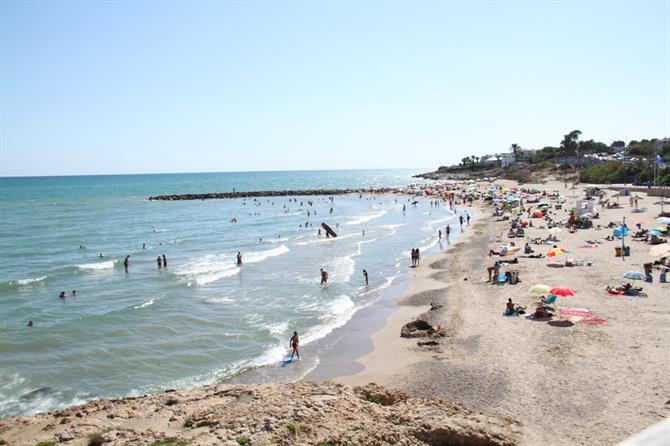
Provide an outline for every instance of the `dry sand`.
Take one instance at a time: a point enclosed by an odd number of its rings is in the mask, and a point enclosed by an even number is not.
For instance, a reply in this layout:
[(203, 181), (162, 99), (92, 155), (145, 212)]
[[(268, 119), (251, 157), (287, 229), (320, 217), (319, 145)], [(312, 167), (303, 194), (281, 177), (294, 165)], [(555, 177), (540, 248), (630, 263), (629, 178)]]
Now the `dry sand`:
[[(503, 242), (507, 242), (508, 222), (496, 222), (490, 217), (493, 208), (489, 206), (479, 210), (480, 217), (466, 232), (467, 236), (451, 249), (427, 260), (418, 268), (408, 293), (399, 303), (400, 307), (382, 330), (374, 335), (375, 351), (360, 360), (366, 369), (356, 375), (339, 378), (339, 382), (351, 384), (374, 382), (416, 395), (441, 397), (491, 415), (513, 417), (523, 424), (522, 445), (603, 445), (615, 443), (670, 415), (670, 284), (660, 284), (654, 272), (654, 284), (634, 283), (643, 287), (648, 297), (609, 297), (603, 289), (608, 285), (621, 285), (623, 273), (630, 270), (642, 271), (641, 264), (653, 260), (648, 255), (649, 245), (627, 239), (632, 255), (624, 259), (614, 257), (614, 247), (622, 245), (620, 241), (604, 241), (596, 248), (582, 249), (587, 240), (602, 240), (612, 229), (591, 229), (559, 233), (559, 245), (570, 252), (558, 259), (579, 258), (593, 262), (593, 266), (550, 268), (548, 259), (519, 258), (519, 264), (501, 268), (519, 270), (521, 282), (517, 285), (493, 285), (488, 283), (485, 268), (498, 259), (487, 255), (489, 248), (500, 249), (495, 237), (501, 234)], [(519, 317), (502, 317), (508, 297), (532, 310), (537, 300), (527, 290), (536, 283), (574, 288), (578, 294), (573, 297), (559, 297), (555, 306), (556, 314), (562, 308), (589, 308), (594, 316), (608, 320), (604, 325), (584, 325), (573, 319), (574, 325), (560, 326)], [(430, 301), (445, 305), (435, 316), (445, 324), (447, 335), (434, 347), (419, 347), (416, 339), (399, 338), (401, 326), (426, 310)], [(640, 195), (639, 206), (649, 208), (646, 212), (633, 214), (626, 198), (621, 199), (623, 209), (605, 209), (594, 223), (603, 225), (626, 217), (631, 228), (633, 221), (642, 220), (653, 229), (659, 208), (651, 204), (659, 199)], [(525, 185), (547, 191), (558, 190), (567, 198), (567, 208), (574, 206), (573, 191), (564, 189), (563, 183), (554, 182), (542, 185)], [(526, 230), (527, 238), (547, 237), (547, 230), (536, 227)], [(552, 245), (532, 245), (537, 252), (547, 253)], [(568, 215), (565, 210), (554, 210), (552, 215), (556, 220)], [(500, 181), (506, 187), (514, 184)]]

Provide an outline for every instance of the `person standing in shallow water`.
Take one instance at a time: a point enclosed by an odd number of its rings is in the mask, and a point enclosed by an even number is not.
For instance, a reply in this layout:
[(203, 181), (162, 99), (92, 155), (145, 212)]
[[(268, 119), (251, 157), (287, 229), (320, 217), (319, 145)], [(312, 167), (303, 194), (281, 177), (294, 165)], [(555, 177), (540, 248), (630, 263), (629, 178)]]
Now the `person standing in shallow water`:
[(320, 283), (323, 287), (323, 285), (327, 284), (328, 277), (328, 273), (322, 268), (320, 269), (321, 277), (321, 281)]
[(167, 268), (167, 260), (165, 255), (163, 254), (162, 256), (163, 266), (166, 270)]
[(157, 265), (158, 269), (161, 269), (162, 267), (162, 258), (159, 256), (157, 256), (156, 262), (157, 260)]
[(292, 360), (295, 354), (296, 356), (297, 354), (297, 358), (300, 359), (299, 350), (299, 339), (297, 331), (294, 331), (293, 335), (290, 340), (290, 348), (292, 349), (291, 358)]
[(365, 281), (366, 287), (369, 283), (368, 282), (368, 273), (364, 268), (363, 273), (363, 274)]
[(242, 263), (242, 257), (241, 252), (237, 252), (237, 265), (241, 265)]
[(124, 260), (124, 268), (125, 272), (128, 272), (129, 264), (129, 255), (127, 255)]

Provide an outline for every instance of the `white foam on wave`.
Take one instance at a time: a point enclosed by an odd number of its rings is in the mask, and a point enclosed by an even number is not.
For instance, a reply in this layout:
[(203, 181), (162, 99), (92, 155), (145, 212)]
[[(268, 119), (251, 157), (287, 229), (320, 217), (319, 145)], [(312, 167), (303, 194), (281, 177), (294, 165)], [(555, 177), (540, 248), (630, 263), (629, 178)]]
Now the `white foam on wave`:
[(222, 296), (220, 297), (212, 297), (205, 299), (206, 304), (207, 303), (214, 304), (230, 304), (235, 302), (235, 300), (227, 296)]
[(36, 278), (23, 279), (17, 280), (13, 282), (9, 282), (10, 286), (14, 284), (23, 286), (32, 284), (40, 282), (44, 280), (49, 276), (45, 275), (44, 276), (34, 277)]
[(336, 237), (328, 237), (330, 238), (324, 236), (312, 239), (307, 241), (299, 242), (295, 243), (296, 246), (303, 246), (322, 243), (333, 243), (336, 241), (346, 239), (357, 236), (360, 234), (351, 233)]
[(357, 244), (357, 250), (354, 256), (360, 256), (362, 253), (362, 249), (363, 245), (373, 243), (380, 239), (377, 238), (373, 238), (375, 239), (363, 240), (365, 241), (359, 241)]
[(280, 217), (287, 217), (301, 215), (306, 213), (303, 211), (291, 211), (293, 212), (288, 212), (280, 214)]
[(375, 213), (363, 215), (355, 218), (354, 219), (344, 223), (344, 225), (360, 225), (381, 217), (386, 214), (387, 210), (382, 210)]
[(328, 282), (343, 283), (348, 283), (354, 272), (355, 266), (355, 262), (352, 257), (347, 256), (335, 258), (325, 262), (323, 267), (328, 273)]
[(117, 259), (114, 259), (107, 261), (90, 263), (77, 265), (77, 268), (81, 270), (103, 270), (110, 269), (114, 268), (114, 266), (118, 261)]
[(307, 344), (323, 338), (329, 334), (334, 330), (346, 324), (351, 318), (361, 307), (357, 307), (349, 296), (343, 294), (327, 304), (327, 308), (325, 313), (319, 317), (323, 323), (308, 330), (302, 338), (302, 343)]
[(164, 297), (165, 296), (161, 296), (150, 299), (150, 300), (138, 305), (134, 306), (134, 309), (141, 309), (152, 305), (156, 302)]
[(89, 399), (84, 394), (78, 393), (69, 399), (65, 399), (63, 393), (59, 391), (55, 391), (49, 388), (36, 389), (25, 386), (25, 379), (16, 374), (10, 375), (0, 375), (0, 416), (25, 415), (31, 415), (48, 411), (86, 403)]
[[(192, 259), (191, 261), (181, 267), (177, 274), (185, 277), (199, 285), (205, 285), (240, 273), (240, 268), (236, 263), (236, 254), (211, 254)], [(250, 252), (243, 255), (243, 263), (256, 263), (261, 262), (269, 258), (281, 255), (291, 251), (284, 244), (279, 247), (264, 251)]]
[(359, 293), (360, 296), (363, 296), (379, 292), (390, 287), (393, 282), (398, 276), (388, 276), (382, 284), (370, 290)]
[(279, 322), (268, 324), (267, 323), (264, 327), (271, 335), (276, 337), (279, 336), (283, 336), (287, 332), (289, 325), (288, 321)]
[(270, 250), (255, 252), (250, 252), (244, 255), (243, 259), (244, 263), (255, 263), (260, 262), (269, 258), (281, 255), (290, 252), (290, 249), (286, 245), (282, 245), (278, 247)]

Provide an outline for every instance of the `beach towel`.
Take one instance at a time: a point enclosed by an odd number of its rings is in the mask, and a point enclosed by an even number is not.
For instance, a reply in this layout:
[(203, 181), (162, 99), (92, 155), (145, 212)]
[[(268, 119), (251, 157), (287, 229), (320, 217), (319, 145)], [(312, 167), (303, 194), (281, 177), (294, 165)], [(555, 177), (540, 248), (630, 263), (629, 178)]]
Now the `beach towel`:
[(559, 310), (559, 314), (565, 316), (573, 316), (590, 317), (592, 316), (592, 312), (590, 310), (581, 308), (569, 308), (567, 309), (561, 309)]
[(624, 295), (624, 293), (619, 291), (606, 291), (609, 296), (620, 296)]
[(584, 249), (588, 249), (597, 248), (599, 247), (596, 245), (581, 245), (576, 248)]
[(503, 316), (508, 317), (516, 317), (521, 315), (517, 312), (513, 313), (509, 313), (505, 312), (504, 311)]
[(608, 321), (605, 319), (594, 317), (593, 318), (585, 319), (578, 322), (582, 324), (593, 325), (597, 325), (606, 324)]

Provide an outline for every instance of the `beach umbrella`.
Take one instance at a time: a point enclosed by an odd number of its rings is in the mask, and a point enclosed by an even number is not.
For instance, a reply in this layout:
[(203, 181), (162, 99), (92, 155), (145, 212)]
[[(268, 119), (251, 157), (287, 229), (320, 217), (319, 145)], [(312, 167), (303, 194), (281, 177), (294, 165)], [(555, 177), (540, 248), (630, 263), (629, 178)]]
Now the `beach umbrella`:
[(670, 224), (670, 217), (661, 217), (657, 219), (657, 222), (660, 224)]
[(557, 234), (563, 231), (562, 230), (562, 229), (558, 227), (553, 227), (548, 230), (548, 232), (551, 234)]
[(574, 296), (576, 293), (576, 291), (566, 287), (557, 287), (550, 290), (549, 293), (553, 295), (560, 296)]
[(540, 295), (544, 294), (548, 294), (551, 289), (551, 287), (547, 285), (543, 284), (536, 284), (529, 289), (529, 293), (534, 294), (540, 294)]
[(622, 276), (625, 278), (633, 280), (644, 280), (645, 278), (644, 274), (640, 272), (636, 271), (628, 271)]
[(554, 257), (560, 255), (561, 255), (567, 252), (564, 248), (555, 248), (551, 250), (550, 250), (546, 257)]
[(638, 220), (640, 221), (636, 221), (635, 220), (634, 225), (642, 225), (647, 223), (643, 221)]
[(670, 253), (670, 244), (666, 243), (658, 245), (652, 247), (649, 252), (649, 255), (655, 257), (664, 255)]
[(670, 201), (668, 201), (664, 199), (661, 200), (653, 203), (655, 205), (661, 205), (661, 212), (663, 212), (663, 206), (666, 205), (670, 204)]
[(626, 227), (622, 226), (617, 226), (613, 231), (613, 236), (618, 237), (622, 237), (628, 235), (628, 230)]

